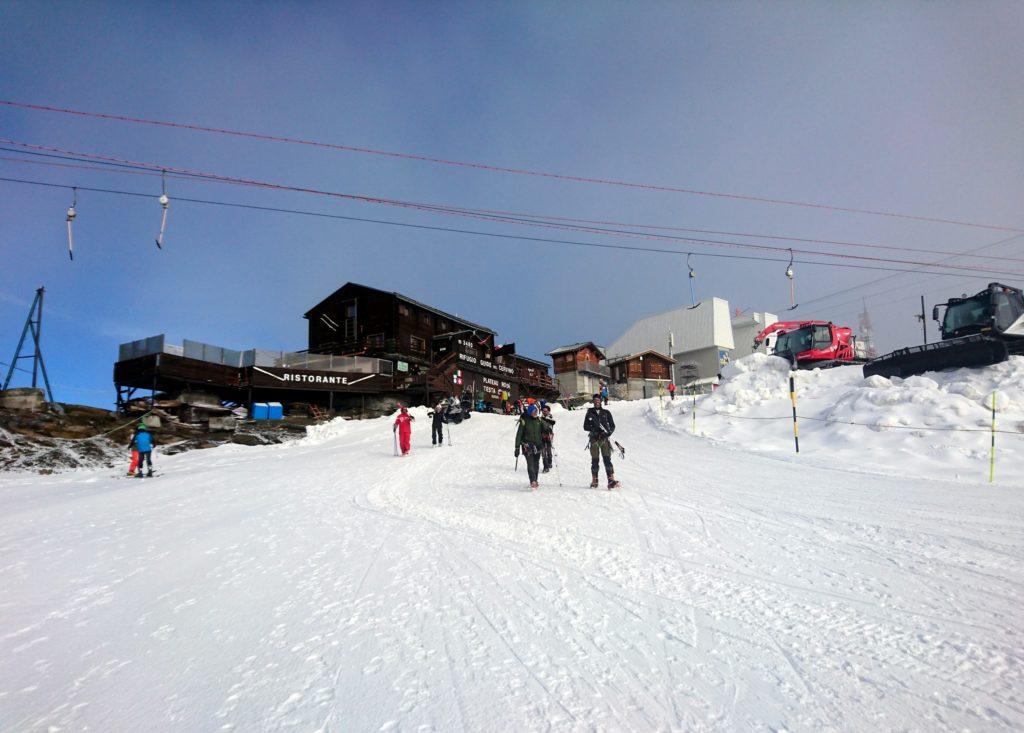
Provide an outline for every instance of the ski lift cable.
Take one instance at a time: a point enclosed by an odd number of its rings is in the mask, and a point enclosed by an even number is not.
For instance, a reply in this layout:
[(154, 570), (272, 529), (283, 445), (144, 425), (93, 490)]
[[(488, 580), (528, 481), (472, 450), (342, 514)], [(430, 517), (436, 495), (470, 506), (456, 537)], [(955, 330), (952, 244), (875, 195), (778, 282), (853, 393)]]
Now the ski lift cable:
[[(600, 231), (597, 225), (709, 234), (771, 240), (776, 240), (834, 245), (838, 246), (943, 255), (1009, 262), (1024, 262), (1024, 258), (973, 254), (974, 250), (958, 253), (941, 250), (883, 244), (812, 238), (799, 236), (703, 229), (674, 226), (628, 223), (541, 214), (520, 213), (501, 210), (477, 209), (440, 204), (421, 204), (425, 206), (435, 206), (439, 209), (498, 216), (504, 218), (542, 223), (572, 222), (591, 225), (587, 230)], [(91, 161), (86, 158), (45, 153), (0, 146), (0, 150), (26, 155), (93, 163), (93, 165), (77, 165), (66, 163), (45, 162), (5, 156), (0, 156), (0, 161), (111, 173), (154, 176), (161, 175), (152, 168), (145, 168), (101, 161)], [(211, 180), (190, 174), (169, 174), (168, 178), (218, 183), (232, 183), (228, 181)], [(611, 234), (620, 230), (607, 229)]]
[[(379, 224), (417, 230), (447, 232), (507, 240), (570, 246), (576, 246), (633, 252), (663, 254), (682, 256), (687, 252), (672, 249), (536, 237), (514, 234), (464, 229), (343, 215), (312, 211), (196, 198), (177, 197), (176, 201), (181, 202), (284, 214), (308, 216), (361, 223)], [(963, 273), (953, 272), (930, 272), (919, 269), (898, 268), (875, 265), (864, 265), (806, 260), (794, 260), (795, 264), (872, 271), (918, 273), (949, 277), (964, 277)], [(766, 262), (786, 262), (786, 260), (775, 257), (704, 252), (698, 256), (712, 258)], [(11, 183), (63, 189), (72, 189), (72, 185), (5, 177), (0, 177), (0, 181)], [(78, 186), (79, 190), (132, 197), (149, 198), (152, 194), (94, 187)]]
[[(900, 277), (900, 273), (881, 277), (869, 282), (860, 284), (839, 290), (804, 302), (803, 306), (826, 301), (852, 291), (860, 291), (865, 287), (879, 284), (884, 281)], [(925, 274), (933, 276), (921, 281), (873, 293), (868, 293), (866, 297), (875, 297), (918, 284), (934, 279), (936, 273), (929, 273), (922, 270), (911, 270), (907, 273)], [(1024, 235), (1016, 235), (974, 248), (970, 253), (999, 246), (1023, 237)], [(861, 293), (856, 299), (847, 301), (830, 307), (839, 307), (859, 300), (865, 295)], [(962, 255), (956, 254), (939, 261), (939, 263), (960, 257)]]
[(176, 122), (78, 110), (6, 100), (0, 100), (0, 104), (11, 107), (79, 116), (203, 132), (275, 142), (303, 145), (326, 149), (412, 160), (434, 164), (579, 183), (584, 183), (727, 199), (786, 206), (800, 207), (838, 212), (904, 219), (908, 220), (1024, 233), (1024, 229), (951, 219), (777, 198), (724, 192), (718, 192), (648, 183), (575, 175), (449, 159), (408, 152), (390, 151), (281, 136)]
[[(82, 153), (1, 138), (0, 142), (6, 142), (31, 148), (69, 153), (91, 159), (127, 164), (151, 170), (169, 171), (205, 179), (275, 190), (290, 191), (429, 212), (460, 216), (500, 223), (524, 223), (529, 226), (560, 230), (667, 241), (682, 241), (711, 246), (752, 249), (785, 252), (793, 249), (766, 245), (700, 238), (661, 235), (613, 230), (595, 230), (591, 228), (518, 221), (511, 218), (478, 214), (473, 211), (417, 202), (343, 193), (229, 176), (214, 173), (169, 167), (161, 168), (154, 164), (140, 163), (98, 154)], [(926, 266), (937, 266), (970, 272), (985, 272), (1003, 275), (1024, 275), (1024, 272), (962, 265), (936, 265), (935, 263), (860, 255), (824, 252), (813, 250), (795, 250), (803, 254), (814, 256)]]

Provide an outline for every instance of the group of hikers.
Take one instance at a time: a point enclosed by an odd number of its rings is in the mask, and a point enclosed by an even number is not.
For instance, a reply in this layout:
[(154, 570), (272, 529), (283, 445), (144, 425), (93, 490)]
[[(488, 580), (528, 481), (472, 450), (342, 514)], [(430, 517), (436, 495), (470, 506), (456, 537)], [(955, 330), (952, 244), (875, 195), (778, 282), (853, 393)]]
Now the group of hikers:
[[(527, 397), (517, 427), (514, 453), (517, 463), (521, 454), (525, 459), (531, 491), (539, 488), (539, 474), (549, 472), (554, 466), (554, 427), (556, 423), (551, 414), (551, 406), (545, 401)], [(611, 412), (606, 408), (607, 390), (594, 394), (583, 423), (583, 429), (588, 435), (588, 447), (591, 457), (591, 488), (598, 488), (600, 466), (603, 461), (609, 490), (619, 487), (611, 458), (612, 448), (611, 437), (615, 430), (615, 424)], [(455, 398), (447, 398), (438, 402), (428, 414), (432, 421), (431, 432), (432, 446), (444, 446), (444, 427), (456, 414), (465, 419)], [(396, 437), (396, 454), (408, 455), (411, 449), (411, 429), (414, 418), (403, 405), (393, 424), (393, 432)]]

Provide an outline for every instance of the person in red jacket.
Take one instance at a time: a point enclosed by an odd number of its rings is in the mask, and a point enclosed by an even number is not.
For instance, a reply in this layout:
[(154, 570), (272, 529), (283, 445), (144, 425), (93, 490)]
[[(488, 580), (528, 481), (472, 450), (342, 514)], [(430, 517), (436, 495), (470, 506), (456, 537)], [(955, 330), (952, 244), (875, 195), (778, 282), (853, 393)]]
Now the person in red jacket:
[(407, 408), (403, 406), (393, 425), (393, 432), (398, 432), (399, 441), (402, 455), (408, 454), (411, 446), (411, 424), (415, 418), (408, 414)]
[(674, 397), (676, 390), (676, 386), (674, 382), (669, 382), (668, 389), (670, 396), (670, 401), (674, 401)]

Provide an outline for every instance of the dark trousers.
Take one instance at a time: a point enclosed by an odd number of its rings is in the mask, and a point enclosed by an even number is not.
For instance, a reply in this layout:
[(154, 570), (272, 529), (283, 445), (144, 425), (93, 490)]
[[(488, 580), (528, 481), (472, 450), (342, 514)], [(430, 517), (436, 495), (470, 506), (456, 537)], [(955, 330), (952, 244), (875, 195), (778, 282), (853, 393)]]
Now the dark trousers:
[(432, 444), (444, 444), (444, 423), (439, 420), (434, 420), (432, 424)]
[(590, 443), (591, 463), (591, 468), (592, 476), (596, 478), (599, 473), (599, 457), (603, 458), (603, 461), (606, 473), (609, 478), (614, 475), (614, 468), (611, 459), (611, 445), (609, 439), (605, 438), (600, 440), (592, 439)]
[(553, 467), (553, 444), (550, 442), (544, 442), (542, 448), (541, 455), (544, 469), (549, 470)]
[(139, 474), (143, 473), (143, 466), (148, 464), (148, 471), (151, 473), (153, 469), (151, 457), (153, 451), (140, 451), (137, 468)]
[(526, 460), (529, 479), (530, 483), (538, 482), (540, 463), (540, 450), (539, 446), (529, 443), (524, 443), (522, 446), (522, 452)]

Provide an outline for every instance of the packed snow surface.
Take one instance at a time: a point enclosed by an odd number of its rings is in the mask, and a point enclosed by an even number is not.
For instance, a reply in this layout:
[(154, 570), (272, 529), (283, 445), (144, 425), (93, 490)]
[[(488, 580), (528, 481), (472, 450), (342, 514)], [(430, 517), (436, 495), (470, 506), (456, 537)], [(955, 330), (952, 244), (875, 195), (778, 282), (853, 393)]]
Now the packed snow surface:
[[(557, 468), (530, 493), (524, 466), (514, 471), (514, 419), (482, 414), (451, 430), (454, 446), (431, 448), (425, 410), (416, 410), (412, 455), (394, 458), (390, 420), (334, 421), (296, 443), (254, 448), (230, 446), (155, 459), (162, 476), (138, 481), (85, 470), (56, 476), (7, 475), (0, 482), (0, 731), (205, 731), (766, 730), (1011, 730), (1024, 728), (1024, 511), (1019, 479), (982, 483), (974, 458), (957, 453), (946, 465), (963, 467), (958, 483), (918, 472), (934, 439), (850, 426), (822, 433), (847, 456), (824, 462), (825, 446), (806, 430), (807, 456), (788, 455), (768, 432), (787, 428), (765, 420), (757, 431), (701, 415), (698, 427), (721, 440), (692, 436), (679, 400), (664, 408), (656, 401), (611, 404), (627, 459), (615, 458), (621, 491), (591, 490), (581, 411), (556, 411)], [(916, 381), (871, 386), (840, 372), (801, 375), (803, 405), (834, 382), (844, 394), (831, 408), (836, 416), (881, 417), (891, 389), (890, 418), (951, 420), (962, 403), (963, 419), (982, 420), (985, 384)], [(780, 379), (761, 368), (742, 373), (747, 385), (706, 400), (718, 410), (778, 409)], [(876, 436), (892, 449), (892, 459), (875, 459)], [(1007, 411), (1021, 405), (1006, 388)]]

